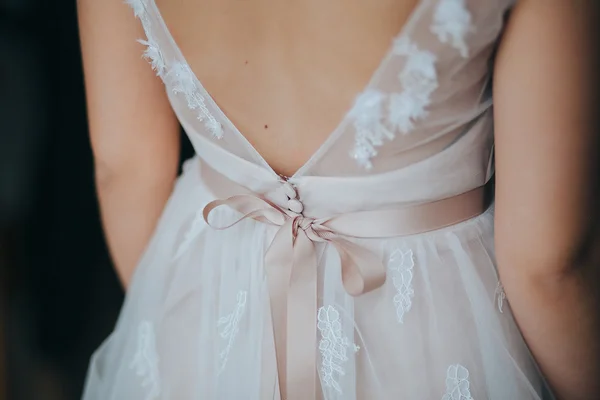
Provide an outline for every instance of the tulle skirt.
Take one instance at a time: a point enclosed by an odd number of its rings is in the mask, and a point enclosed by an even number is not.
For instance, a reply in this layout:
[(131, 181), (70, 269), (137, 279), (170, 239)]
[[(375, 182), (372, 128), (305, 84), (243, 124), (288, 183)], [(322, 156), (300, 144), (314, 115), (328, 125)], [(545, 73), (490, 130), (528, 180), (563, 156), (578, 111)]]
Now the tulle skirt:
[[(482, 215), (460, 224), (424, 234), (384, 240), (361, 240), (361, 244), (379, 254), (387, 269), (387, 281), (379, 289), (358, 297), (351, 297), (345, 292), (340, 279), (340, 262), (336, 252), (324, 245), (319, 247), (319, 292), (317, 365), (322, 393), (314, 395), (307, 393), (306, 398), (340, 399), (481, 400), (518, 400), (541, 399), (544, 383), (515, 323), (497, 275), (493, 243), (493, 207)], [(201, 210), (213, 198), (200, 179), (197, 159), (187, 163), (150, 243), (137, 268), (118, 322), (112, 334), (92, 356), (83, 400), (220, 399), (264, 400), (279, 399), (278, 392), (264, 382), (276, 382), (275, 349), (270, 321), (269, 298), (263, 267), (265, 252), (275, 233), (274, 227), (252, 220), (245, 220), (229, 230), (218, 231), (206, 226)], [(216, 219), (228, 219), (231, 212), (226, 209), (216, 215)]]

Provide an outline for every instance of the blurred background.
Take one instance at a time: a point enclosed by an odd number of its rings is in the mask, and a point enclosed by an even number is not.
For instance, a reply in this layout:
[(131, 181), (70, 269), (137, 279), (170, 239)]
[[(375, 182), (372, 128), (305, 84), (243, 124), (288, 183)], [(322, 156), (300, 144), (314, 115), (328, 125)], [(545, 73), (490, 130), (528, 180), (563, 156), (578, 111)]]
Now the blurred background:
[[(91, 151), (88, 139), (77, 27), (75, 0), (0, 0), (0, 400), (80, 400), (89, 357), (113, 329), (123, 298), (123, 293), (112, 268), (102, 234), (95, 194)], [(190, 157), (191, 147), (185, 141), (182, 158)]]
[(111, 267), (103, 240), (95, 198), (91, 152), (87, 134), (83, 86), (77, 31), (75, 1), (0, 0), (0, 286), (0, 314), (4, 348), (0, 348), (1, 399), (20, 400), (79, 400), (89, 356), (111, 330), (119, 310), (123, 294)]

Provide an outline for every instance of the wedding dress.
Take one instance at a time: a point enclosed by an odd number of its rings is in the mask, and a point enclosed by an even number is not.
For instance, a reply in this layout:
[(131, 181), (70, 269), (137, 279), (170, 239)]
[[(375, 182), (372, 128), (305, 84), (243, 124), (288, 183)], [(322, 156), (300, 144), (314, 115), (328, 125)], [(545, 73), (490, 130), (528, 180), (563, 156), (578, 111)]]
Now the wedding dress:
[(145, 28), (146, 57), (165, 84), (172, 106), (195, 148), (196, 156), (187, 162), (155, 232), (137, 268), (115, 330), (92, 357), (85, 389), (84, 400), (292, 399), (541, 400), (544, 382), (515, 323), (497, 274), (494, 247), (493, 207), (485, 207), (483, 188), (493, 174), (493, 129), (491, 85), (491, 60), (512, 0), (420, 0), (365, 89), (341, 122), (309, 160), (291, 177), (279, 176), (226, 117), (195, 76), (175, 42), (153, 0), (127, 0)]

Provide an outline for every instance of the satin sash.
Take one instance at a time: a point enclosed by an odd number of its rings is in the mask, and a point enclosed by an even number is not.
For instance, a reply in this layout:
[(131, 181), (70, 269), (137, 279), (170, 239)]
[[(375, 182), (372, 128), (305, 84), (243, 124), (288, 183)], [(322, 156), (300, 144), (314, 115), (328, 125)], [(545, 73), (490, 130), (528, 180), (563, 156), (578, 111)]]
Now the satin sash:
[[(345, 289), (351, 296), (358, 296), (378, 288), (385, 282), (386, 270), (379, 256), (349, 240), (353, 238), (389, 238), (423, 233), (459, 223), (481, 214), (485, 210), (483, 186), (462, 194), (442, 200), (392, 209), (351, 212), (326, 218), (315, 219), (294, 213), (270, 201), (260, 194), (250, 192), (239, 185), (240, 194), (210, 202), (203, 210), (203, 216), (208, 225), (218, 230), (227, 229), (248, 218), (279, 227), (266, 253), (264, 262), (269, 292), (281, 398), (287, 400), (301, 400), (317, 390), (317, 293), (318, 265), (315, 243), (326, 243), (332, 245), (339, 255), (341, 263), (341, 277)], [(231, 207), (242, 215), (229, 225), (217, 226), (208, 221), (212, 211), (223, 206)], [(202, 175), (209, 188), (224, 179), (229, 184), (233, 183), (203, 162)]]

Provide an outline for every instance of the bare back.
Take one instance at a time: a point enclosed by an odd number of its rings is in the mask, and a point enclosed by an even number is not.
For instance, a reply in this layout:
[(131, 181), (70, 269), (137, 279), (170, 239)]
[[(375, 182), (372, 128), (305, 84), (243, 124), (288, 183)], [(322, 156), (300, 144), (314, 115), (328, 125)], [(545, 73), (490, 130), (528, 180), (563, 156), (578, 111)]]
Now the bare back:
[(416, 5), (417, 0), (401, 1), (386, 0), (354, 1), (350, 2), (341, 0), (323, 2), (314, 0), (282, 3), (276, 0), (232, 1), (211, 0), (193, 1), (189, 0), (171, 1), (159, 0), (157, 4), (172, 34), (194, 72), (214, 99), (249, 141), (277, 172), (290, 176), (304, 164), (326, 139), (350, 108), (355, 97), (366, 85), (388, 50), (391, 41), (409, 18)]

